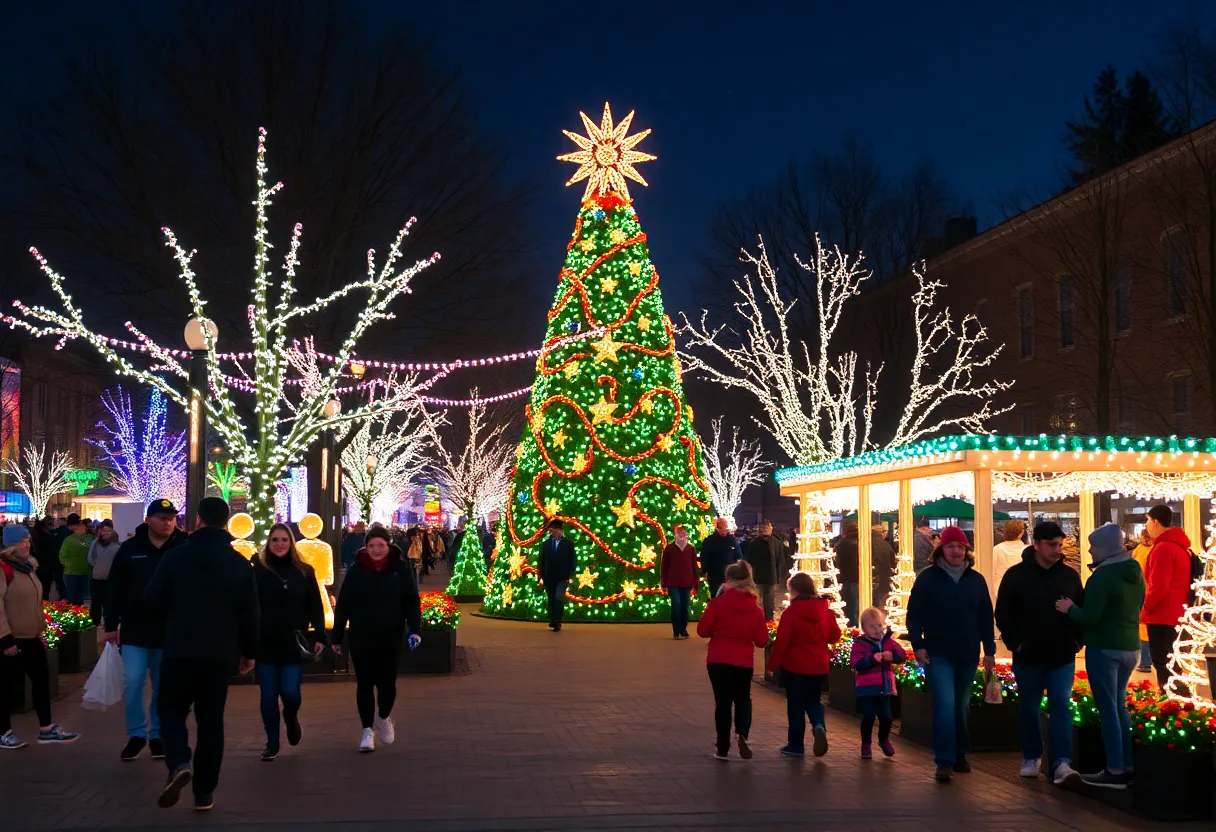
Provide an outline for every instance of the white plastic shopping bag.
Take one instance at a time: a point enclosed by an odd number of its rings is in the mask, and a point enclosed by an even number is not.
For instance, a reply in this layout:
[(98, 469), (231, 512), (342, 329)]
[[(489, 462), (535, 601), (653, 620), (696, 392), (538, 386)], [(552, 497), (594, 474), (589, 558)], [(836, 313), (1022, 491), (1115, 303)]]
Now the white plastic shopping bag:
[(81, 705), (87, 709), (102, 710), (121, 702), (123, 696), (124, 680), (122, 661), (119, 649), (114, 643), (107, 643), (100, 658), (85, 684)]

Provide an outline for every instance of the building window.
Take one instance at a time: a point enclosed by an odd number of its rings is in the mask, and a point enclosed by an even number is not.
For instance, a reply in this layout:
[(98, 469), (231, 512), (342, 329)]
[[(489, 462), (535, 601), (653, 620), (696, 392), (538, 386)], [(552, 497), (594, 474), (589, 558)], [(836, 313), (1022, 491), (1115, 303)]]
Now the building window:
[(1114, 308), (1115, 330), (1118, 334), (1127, 333), (1132, 327), (1132, 286), (1130, 277), (1125, 270), (1121, 270), (1116, 279), (1114, 298)]
[(1169, 287), (1169, 313), (1171, 317), (1178, 317), (1186, 314), (1188, 303), (1188, 292), (1185, 263), (1185, 251), (1183, 238), (1181, 230), (1176, 230), (1168, 233), (1165, 238), (1166, 248), (1166, 268)]
[(1075, 345), (1074, 321), (1075, 317), (1075, 281), (1071, 275), (1061, 275), (1058, 281), (1059, 335), (1061, 348), (1071, 347)]
[(1049, 423), (1052, 431), (1063, 433), (1076, 433), (1079, 426), (1077, 412), (1079, 405), (1079, 400), (1074, 396), (1062, 395), (1057, 397), (1054, 410)]
[(1019, 323), (1020, 354), (1022, 358), (1031, 358), (1034, 353), (1034, 321), (1033, 298), (1030, 287), (1022, 287), (1017, 290), (1017, 296)]
[(1035, 435), (1036, 430), (1035, 409), (1033, 405), (1026, 405), (1021, 408), (1021, 431), (1022, 435), (1027, 436)]

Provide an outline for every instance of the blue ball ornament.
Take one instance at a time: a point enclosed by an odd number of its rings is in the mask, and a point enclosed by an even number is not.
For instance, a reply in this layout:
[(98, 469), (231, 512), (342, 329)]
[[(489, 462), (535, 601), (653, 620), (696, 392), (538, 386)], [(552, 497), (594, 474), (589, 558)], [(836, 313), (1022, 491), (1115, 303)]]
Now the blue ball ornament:
[(567, 322), (566, 326), (570, 333), (574, 334), (579, 332), (580, 328), (580, 323), (576, 320), (571, 320)]
[(527, 502), (528, 497), (526, 492), (520, 492), (517, 496), (517, 501), (522, 504)]
[(643, 371), (639, 368), (635, 368), (631, 373), (634, 379), (641, 381), (643, 377)]
[(623, 468), (624, 472), (628, 475), (633, 476), (637, 471), (637, 467), (632, 463), (627, 463)]
[(593, 213), (593, 216), (596, 221), (602, 221), (606, 218), (606, 213), (601, 209), (597, 208)]

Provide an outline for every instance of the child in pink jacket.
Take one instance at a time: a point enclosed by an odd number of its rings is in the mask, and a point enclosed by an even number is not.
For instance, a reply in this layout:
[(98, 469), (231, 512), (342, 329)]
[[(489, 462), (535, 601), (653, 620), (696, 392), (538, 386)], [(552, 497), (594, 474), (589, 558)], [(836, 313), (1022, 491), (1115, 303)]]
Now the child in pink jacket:
[(873, 724), (877, 717), (879, 724), (878, 741), (884, 756), (891, 757), (896, 752), (889, 740), (891, 724), (891, 700), (897, 693), (893, 666), (904, 663), (907, 659), (906, 651), (893, 639), (891, 630), (886, 628), (885, 612), (872, 606), (861, 614), (860, 621), (863, 633), (854, 639), (851, 650), (850, 663), (855, 672), (855, 690), (858, 706), (862, 715), (861, 732), (861, 759), (872, 759), (871, 743)]

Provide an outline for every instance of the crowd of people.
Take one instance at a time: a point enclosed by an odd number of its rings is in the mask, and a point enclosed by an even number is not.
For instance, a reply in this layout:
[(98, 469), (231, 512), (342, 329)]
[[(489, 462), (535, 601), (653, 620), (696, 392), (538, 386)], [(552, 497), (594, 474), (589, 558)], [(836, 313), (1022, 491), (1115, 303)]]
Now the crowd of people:
[[(59, 561), (67, 578), (77, 573), (76, 558), (83, 551), (85, 565), (91, 565), (95, 615), (103, 628), (105, 642), (120, 650), (123, 684), (123, 709), (127, 738), (118, 758), (131, 763), (147, 750), (151, 759), (164, 759), (169, 775), (157, 803), (165, 808), (176, 804), (186, 786), (192, 786), (195, 810), (212, 809), (223, 757), (225, 709), (229, 684), (235, 675), (255, 674), (266, 741), (260, 759), (272, 763), (280, 753), (283, 733), (290, 747), (301, 743), (302, 668), (329, 648), (338, 656), (348, 649), (356, 677), (355, 705), (361, 722), (360, 752), (394, 742), (393, 710), (400, 650), (421, 644), (421, 606), (416, 573), (402, 548), (382, 526), (366, 529), (343, 577), (331, 631), (327, 633), (319, 587), (313, 569), (300, 558), (291, 526), (277, 523), (252, 561), (234, 549), (227, 529), (229, 506), (220, 498), (208, 497), (198, 503), (198, 526), (190, 535), (177, 526), (178, 508), (167, 498), (150, 502), (144, 522), (127, 540), (117, 543), (112, 526), (102, 524), (93, 540), (76, 514), (66, 519), (68, 532), (54, 549), (53, 524), (40, 525), (41, 540), (22, 524), (5, 525), (0, 558), (0, 690), (24, 675), (30, 679), (41, 744), (70, 743), (79, 738), (52, 720), (42, 605), (57, 568), (44, 565), (35, 555), (39, 552)], [(11, 728), (7, 699), (0, 703), (0, 750), (18, 750), (28, 745)], [(189, 747), (187, 717), (194, 712), (195, 746)], [(66, 581), (67, 599), (75, 599), (73, 581)]]

